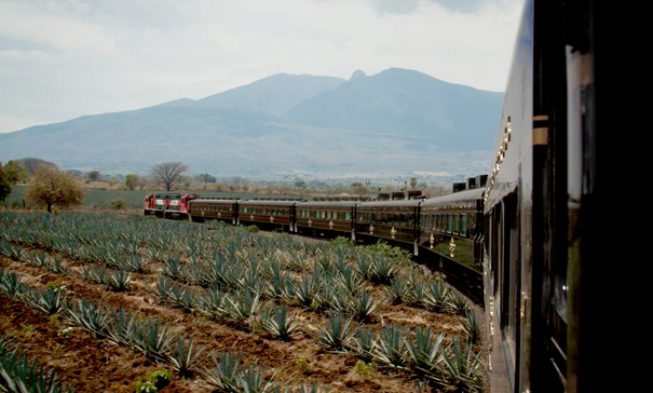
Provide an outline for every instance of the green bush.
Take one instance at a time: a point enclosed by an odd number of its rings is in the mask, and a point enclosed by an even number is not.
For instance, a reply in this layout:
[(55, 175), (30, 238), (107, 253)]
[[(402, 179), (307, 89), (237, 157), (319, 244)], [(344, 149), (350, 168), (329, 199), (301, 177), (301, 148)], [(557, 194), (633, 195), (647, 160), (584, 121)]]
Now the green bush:
[(126, 203), (124, 199), (120, 198), (115, 198), (110, 201), (110, 204), (113, 209), (121, 210), (125, 208), (126, 207)]

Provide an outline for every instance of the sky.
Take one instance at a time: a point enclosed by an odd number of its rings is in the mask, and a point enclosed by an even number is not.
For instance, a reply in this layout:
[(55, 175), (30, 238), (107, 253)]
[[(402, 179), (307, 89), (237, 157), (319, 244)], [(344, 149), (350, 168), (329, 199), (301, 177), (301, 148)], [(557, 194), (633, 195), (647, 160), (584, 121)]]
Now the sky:
[(63, 121), (85, 115), (137, 109), (181, 98), (199, 99), (279, 73), (322, 75), (348, 78), (358, 69), (372, 75), (392, 67), (413, 69), (442, 80), (492, 91), (504, 91), (524, 0), (146, 0), (0, 0), (0, 132), (9, 132), (36, 125)]

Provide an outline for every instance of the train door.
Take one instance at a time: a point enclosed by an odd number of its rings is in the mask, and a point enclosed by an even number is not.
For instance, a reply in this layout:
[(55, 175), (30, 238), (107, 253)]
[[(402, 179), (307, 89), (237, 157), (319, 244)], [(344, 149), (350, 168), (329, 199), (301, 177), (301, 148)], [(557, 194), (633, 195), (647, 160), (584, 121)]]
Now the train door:
[(506, 358), (506, 363), (511, 380), (511, 385), (516, 386), (516, 378), (520, 373), (519, 365), (520, 347), (520, 324), (519, 315), (520, 309), (521, 270), (518, 197), (516, 191), (504, 198), (501, 204), (501, 243), (502, 254), (498, 257), (501, 265), (501, 316), (501, 329), (502, 341)]

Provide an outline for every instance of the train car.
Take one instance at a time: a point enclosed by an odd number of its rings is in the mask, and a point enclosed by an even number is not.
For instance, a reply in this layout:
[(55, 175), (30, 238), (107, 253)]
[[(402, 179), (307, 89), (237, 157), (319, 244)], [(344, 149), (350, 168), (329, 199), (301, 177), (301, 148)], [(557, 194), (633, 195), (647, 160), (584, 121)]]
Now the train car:
[(330, 202), (300, 202), (295, 205), (295, 213), (296, 231), (302, 233), (310, 233), (315, 235), (319, 234), (325, 236), (346, 236), (355, 241), (356, 202), (342, 201), (334, 201)]
[(483, 275), (481, 266), (483, 242), (483, 218), (482, 197), (485, 189), (476, 189), (459, 191), (448, 195), (423, 200), (420, 205), (420, 224), (419, 261), (424, 263), (444, 273), (447, 281), (457, 288), (477, 304), (483, 304)]
[(229, 222), (234, 225), (236, 225), (238, 220), (238, 200), (205, 199), (199, 198), (190, 201), (189, 206), (189, 216), (192, 221), (199, 222), (203, 222), (210, 219), (219, 220)]
[(185, 194), (180, 197), (179, 204), (179, 210), (174, 211), (173, 215), (178, 218), (186, 217), (190, 217), (189, 213), (190, 207), (190, 202), (199, 198), (198, 194)]
[(592, 280), (598, 269), (598, 234), (602, 225), (591, 225), (601, 215), (594, 201), (597, 196), (599, 158), (611, 155), (598, 155), (597, 105), (602, 102), (596, 95), (601, 82), (596, 73), (596, 5), (595, 1), (556, 1), (528, 0), (525, 5), (496, 139), (496, 146), (484, 197), (485, 242), (483, 263), (488, 331), (492, 348), (490, 361), (496, 382), (505, 379), (507, 387), (503, 390), (495, 384), (492, 391), (545, 393), (595, 391), (589, 386), (604, 378), (593, 370), (601, 360), (597, 354), (605, 344), (592, 337), (590, 321), (597, 320), (597, 308), (591, 305), (596, 286)]
[(359, 203), (356, 207), (356, 211), (355, 234), (358, 239), (381, 239), (395, 245), (412, 248), (414, 255), (418, 255), (419, 231), (419, 207), (421, 200), (403, 200), (399, 201), (385, 201), (365, 202)]
[(156, 206), (155, 208), (156, 202), (156, 198), (155, 194), (149, 194), (145, 197), (144, 202), (144, 214), (145, 216), (150, 215), (155, 215), (156, 211)]
[(278, 229), (295, 232), (295, 206), (296, 202), (291, 201), (253, 200), (247, 200), (238, 202), (238, 211), (237, 224), (248, 225), (256, 225), (263, 228)]
[(484, 189), (477, 188), (453, 193), (448, 195), (423, 200), (420, 206), (420, 246), (449, 257), (464, 265), (481, 271), (482, 251), (483, 198)]
[(158, 217), (163, 217), (180, 215), (181, 207), (181, 193), (158, 193), (156, 194), (150, 194), (146, 196), (144, 206), (144, 215), (155, 215)]

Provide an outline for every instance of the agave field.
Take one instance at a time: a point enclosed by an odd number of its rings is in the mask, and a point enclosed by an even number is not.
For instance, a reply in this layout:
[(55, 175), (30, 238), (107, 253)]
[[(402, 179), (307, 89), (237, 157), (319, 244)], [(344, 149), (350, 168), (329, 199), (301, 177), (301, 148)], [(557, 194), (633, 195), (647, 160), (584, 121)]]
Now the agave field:
[(341, 239), (329, 242), (310, 240), (280, 234), (258, 233), (218, 223), (201, 224), (132, 216), (19, 214), (2, 212), (0, 216), (0, 392), (245, 392), (477, 392), (483, 390), (486, 371), (483, 365), (478, 322), (470, 306), (435, 274), (411, 262), (406, 252), (381, 244), (361, 248)]

